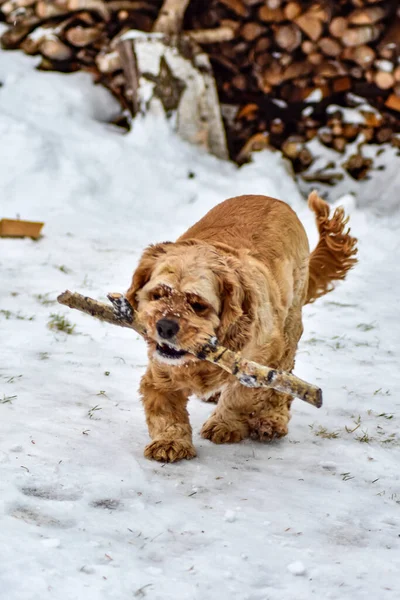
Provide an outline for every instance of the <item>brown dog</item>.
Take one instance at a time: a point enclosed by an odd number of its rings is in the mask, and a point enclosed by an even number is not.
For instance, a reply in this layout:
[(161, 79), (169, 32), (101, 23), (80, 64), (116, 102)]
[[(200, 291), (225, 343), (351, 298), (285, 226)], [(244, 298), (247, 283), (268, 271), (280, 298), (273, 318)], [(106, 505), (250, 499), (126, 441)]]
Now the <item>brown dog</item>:
[(140, 385), (149, 431), (152, 441), (145, 449), (145, 457), (170, 462), (196, 456), (186, 405), (191, 393), (205, 399), (216, 396), (218, 403), (214, 412), (201, 429), (202, 436), (216, 443), (237, 442), (249, 436), (267, 441), (287, 434), (290, 414), (291, 397), (270, 389), (251, 389), (243, 387), (232, 375), (181, 350), (198, 348), (213, 336), (223, 345), (259, 363), (289, 371), (293, 369), (296, 350), (302, 331), (302, 307), (333, 289), (332, 281), (343, 279), (347, 272), (355, 263), (356, 239), (344, 230), (347, 221), (341, 208), (329, 220), (329, 206), (313, 191), (307, 204), (315, 212), (320, 236), (315, 250), (310, 254), (306, 233), (296, 214), (286, 203), (264, 196), (243, 196), (230, 199), (218, 205), (174, 243), (168, 242), (150, 246), (143, 254), (127, 294), (128, 299), (138, 312), (138, 319), (147, 329), (149, 365)]

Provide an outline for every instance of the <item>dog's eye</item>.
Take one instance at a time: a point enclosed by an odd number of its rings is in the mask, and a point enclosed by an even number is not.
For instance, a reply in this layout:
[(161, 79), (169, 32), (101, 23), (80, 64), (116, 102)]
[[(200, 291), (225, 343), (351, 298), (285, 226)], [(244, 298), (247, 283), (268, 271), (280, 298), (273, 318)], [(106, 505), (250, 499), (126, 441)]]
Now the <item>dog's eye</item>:
[(195, 302), (191, 303), (191, 308), (198, 314), (204, 313), (207, 309), (208, 308), (207, 305), (205, 305), (199, 302)]
[(155, 292), (150, 295), (150, 300), (155, 301), (160, 300), (161, 298), (161, 294)]

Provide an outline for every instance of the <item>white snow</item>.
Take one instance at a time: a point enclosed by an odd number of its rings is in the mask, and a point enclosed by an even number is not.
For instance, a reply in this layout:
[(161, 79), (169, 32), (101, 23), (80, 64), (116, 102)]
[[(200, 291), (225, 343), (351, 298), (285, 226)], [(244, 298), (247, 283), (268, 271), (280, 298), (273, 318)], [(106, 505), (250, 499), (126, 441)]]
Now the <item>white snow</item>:
[(236, 522), (237, 515), (235, 511), (231, 510), (227, 510), (225, 513), (224, 518), (225, 521), (231, 523), (233, 523), (235, 520)]
[(315, 103), (319, 102), (323, 99), (323, 95), (321, 89), (317, 88), (316, 88), (307, 96), (305, 100), (306, 102)]
[(306, 574), (306, 569), (304, 565), (301, 561), (295, 561), (297, 562), (290, 563), (287, 568), (289, 572), (293, 575), (298, 576), (302, 576)]
[[(142, 249), (149, 243), (174, 238), (219, 201), (240, 193), (266, 193), (285, 199), (299, 212), (315, 244), (314, 222), (277, 153), (260, 153), (252, 164), (239, 170), (179, 141), (157, 120), (138, 122), (131, 135), (124, 135), (104, 124), (117, 108), (104, 90), (92, 85), (89, 76), (36, 73), (35, 60), (13, 52), (0, 52), (0, 186), (0, 216), (46, 221), (41, 241), (0, 239), (0, 533), (0, 591), (4, 600), (83, 600), (174, 599), (307, 600), (314, 598), (349, 600), (397, 598), (400, 592), (399, 357), (399, 213), (378, 217), (349, 203), (353, 231), (360, 239), (360, 263), (337, 290), (304, 310), (305, 329), (295, 369), (297, 375), (324, 388), (324, 405), (319, 411), (296, 399), (288, 438), (267, 446), (249, 440), (238, 445), (216, 446), (200, 438), (198, 431), (213, 407), (194, 399), (189, 403), (198, 457), (191, 461), (165, 465), (145, 460), (142, 451), (149, 438), (137, 389), (147, 361), (144, 342), (128, 330), (112, 327), (54, 303), (57, 294), (67, 288), (104, 300), (108, 291), (125, 291)], [(65, 316), (76, 327), (71, 335), (47, 328), (52, 313)], [(295, 578), (288, 566), (301, 562), (307, 571)], [(241, 518), (225, 520), (230, 511)]]

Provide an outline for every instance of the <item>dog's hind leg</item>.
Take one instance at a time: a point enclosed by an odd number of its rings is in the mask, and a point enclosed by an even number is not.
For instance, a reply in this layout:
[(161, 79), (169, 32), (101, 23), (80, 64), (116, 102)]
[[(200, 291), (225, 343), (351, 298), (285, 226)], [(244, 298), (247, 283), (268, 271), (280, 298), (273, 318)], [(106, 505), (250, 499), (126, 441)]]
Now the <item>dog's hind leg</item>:
[(288, 424), (291, 417), (290, 412), (290, 408), (292, 400), (291, 396), (272, 391), (265, 392), (264, 405), (260, 412), (250, 420), (250, 438), (266, 442), (283, 437), (288, 434)]
[[(204, 438), (209, 439), (215, 443), (224, 443), (237, 442), (249, 436), (265, 441), (284, 436), (288, 433), (288, 423), (290, 419), (290, 406), (293, 399), (289, 396), (272, 390), (260, 388), (256, 389), (246, 388), (237, 382), (233, 382), (222, 391), (220, 399), (214, 412), (203, 426), (201, 434)], [(285, 328), (281, 338), (282, 344), (267, 345), (265, 349), (259, 348), (254, 358), (257, 362), (263, 362), (275, 368), (290, 371), (293, 367), (297, 345), (302, 333), (301, 308), (291, 308), (285, 323)], [(271, 355), (271, 347), (276, 351)]]
[(225, 387), (221, 394), (216, 409), (203, 426), (201, 432), (202, 437), (210, 440), (217, 444), (238, 442), (249, 436), (251, 430), (250, 425), (251, 420), (261, 411), (263, 404), (263, 400), (264, 390), (253, 389), (244, 387), (240, 383), (236, 381)]

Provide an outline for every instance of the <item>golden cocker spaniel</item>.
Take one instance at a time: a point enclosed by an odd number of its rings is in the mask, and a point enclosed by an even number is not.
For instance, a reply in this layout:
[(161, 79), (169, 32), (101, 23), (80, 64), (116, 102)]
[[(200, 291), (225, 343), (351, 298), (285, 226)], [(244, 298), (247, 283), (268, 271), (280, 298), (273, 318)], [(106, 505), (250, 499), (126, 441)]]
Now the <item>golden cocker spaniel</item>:
[(140, 386), (149, 431), (152, 441), (145, 449), (145, 457), (171, 462), (196, 456), (187, 409), (188, 398), (192, 393), (203, 399), (217, 400), (217, 407), (202, 428), (201, 436), (216, 443), (238, 442), (248, 436), (265, 441), (287, 434), (292, 398), (275, 390), (246, 388), (219, 367), (198, 359), (183, 350), (198, 348), (215, 335), (221, 344), (256, 362), (287, 371), (293, 370), (296, 350), (302, 331), (302, 307), (333, 289), (333, 282), (343, 278), (355, 263), (356, 241), (345, 228), (347, 222), (343, 210), (338, 208), (329, 219), (329, 206), (313, 191), (307, 203), (316, 216), (319, 238), (316, 248), (310, 253), (307, 237), (302, 224), (288, 204), (270, 197), (251, 195), (228, 199), (215, 207), (176, 241), (153, 245), (146, 249), (134, 274), (127, 296), (147, 332), (149, 364)]

